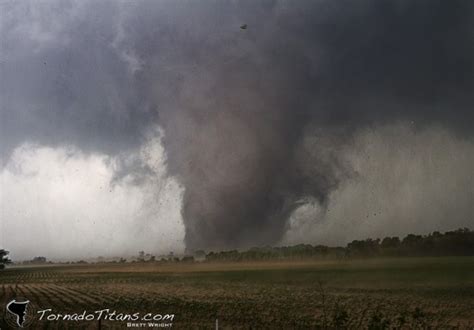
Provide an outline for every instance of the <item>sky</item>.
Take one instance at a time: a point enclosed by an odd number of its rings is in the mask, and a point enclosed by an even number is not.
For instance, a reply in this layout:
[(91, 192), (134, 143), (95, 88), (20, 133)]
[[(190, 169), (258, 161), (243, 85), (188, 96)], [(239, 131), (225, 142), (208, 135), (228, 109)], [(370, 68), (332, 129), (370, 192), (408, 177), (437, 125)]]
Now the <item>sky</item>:
[(474, 219), (474, 110), (474, 4), (470, 1), (273, 1), (267, 0), (251, 1), (7, 1), (0, 2), (0, 248), (6, 248), (14, 259), (27, 259), (39, 255), (58, 259), (134, 255), (141, 251), (160, 254), (300, 243), (339, 245), (357, 239), (473, 227)]

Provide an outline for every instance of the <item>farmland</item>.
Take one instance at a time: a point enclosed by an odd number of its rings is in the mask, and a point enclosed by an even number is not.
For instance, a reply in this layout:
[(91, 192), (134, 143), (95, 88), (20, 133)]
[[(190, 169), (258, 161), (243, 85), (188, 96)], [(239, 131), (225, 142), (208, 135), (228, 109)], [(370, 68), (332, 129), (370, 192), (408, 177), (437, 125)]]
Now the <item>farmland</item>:
[[(107, 308), (125, 313), (146, 312), (175, 315), (172, 328), (213, 328), (217, 318), (221, 329), (234, 328), (380, 328), (472, 327), (474, 323), (474, 257), (440, 257), (436, 258), (397, 258), (331, 261), (258, 262), (250, 263), (137, 263), (11, 268), (0, 272), (0, 294), (2, 306), (13, 297), (26, 297), (39, 309), (50, 308), (57, 313), (76, 313)], [(99, 322), (51, 321), (37, 321), (34, 327), (41, 329), (86, 328), (97, 329)], [(126, 328), (126, 323), (115, 321), (104, 321), (99, 325), (103, 328)]]

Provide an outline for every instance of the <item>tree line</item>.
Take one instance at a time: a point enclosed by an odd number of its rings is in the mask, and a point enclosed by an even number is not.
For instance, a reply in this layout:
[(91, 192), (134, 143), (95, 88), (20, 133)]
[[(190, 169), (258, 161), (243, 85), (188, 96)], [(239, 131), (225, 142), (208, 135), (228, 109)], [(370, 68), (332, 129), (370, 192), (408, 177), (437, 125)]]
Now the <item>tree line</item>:
[(397, 236), (378, 239), (353, 240), (344, 247), (331, 247), (323, 245), (298, 244), (293, 246), (273, 247), (255, 247), (245, 251), (241, 251), (233, 250), (229, 251), (211, 252), (206, 254), (206, 261), (241, 261), (295, 259), (306, 259), (310, 258), (325, 259), (359, 258), (382, 257), (449, 256), (474, 256), (474, 232), (466, 228), (441, 233), (437, 231), (426, 235), (420, 235), (410, 234), (401, 239)]
[[(293, 246), (271, 247), (255, 247), (245, 251), (232, 250), (215, 252), (195, 251), (193, 256), (176, 257), (172, 254), (159, 260), (150, 254), (140, 251), (138, 257), (131, 262), (164, 262), (227, 261), (250, 261), (273, 260), (318, 259), (370, 258), (375, 257), (406, 257), (429, 256), (474, 256), (474, 231), (465, 228), (443, 233), (436, 231), (427, 235), (421, 235), (409, 234), (401, 239), (397, 236), (374, 239), (370, 238), (363, 240), (354, 240), (343, 247), (331, 247), (323, 245), (297, 244)], [(0, 270), (12, 261), (8, 257), (9, 252), (0, 248)], [(22, 262), (24, 264), (44, 264), (48, 263), (45, 257), (36, 257), (31, 260)], [(128, 262), (124, 257), (112, 263), (121, 263)], [(82, 260), (72, 264), (88, 263)]]

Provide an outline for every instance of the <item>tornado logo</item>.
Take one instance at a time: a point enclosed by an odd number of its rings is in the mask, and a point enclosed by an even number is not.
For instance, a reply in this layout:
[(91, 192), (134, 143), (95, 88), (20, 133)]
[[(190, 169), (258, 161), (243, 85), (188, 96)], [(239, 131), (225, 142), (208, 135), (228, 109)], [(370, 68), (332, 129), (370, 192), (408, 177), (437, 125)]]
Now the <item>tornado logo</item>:
[(25, 323), (26, 319), (28, 304), (30, 303), (29, 300), (23, 301), (18, 301), (14, 299), (14, 300), (10, 301), (6, 306), (6, 310), (13, 315), (16, 319), (16, 323), (19, 327), (23, 327), (24, 323)]

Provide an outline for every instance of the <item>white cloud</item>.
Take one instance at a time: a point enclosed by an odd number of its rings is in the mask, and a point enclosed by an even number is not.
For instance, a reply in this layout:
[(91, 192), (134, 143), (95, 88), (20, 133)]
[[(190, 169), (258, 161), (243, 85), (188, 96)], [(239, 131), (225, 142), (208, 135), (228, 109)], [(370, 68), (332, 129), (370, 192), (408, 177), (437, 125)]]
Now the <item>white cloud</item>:
[(327, 212), (322, 211), (317, 205), (305, 205), (294, 213), (290, 222), (290, 228), (282, 242), (287, 245), (302, 242), (333, 245), (344, 244), (351, 240), (389, 236), (403, 236), (409, 233), (425, 234), (435, 230), (442, 231), (465, 227), (473, 228), (474, 222), (474, 144), (472, 140), (457, 136), (439, 127), (432, 127), (416, 130), (411, 123), (378, 127), (359, 132), (353, 145), (343, 152), (356, 172), (351, 179), (343, 182), (339, 188), (331, 194)]
[(164, 154), (159, 137), (154, 137), (138, 151), (136, 156), (142, 159), (152, 170), (151, 174), (139, 184), (126, 177), (114, 182), (114, 174), (118, 164), (118, 159), (99, 154), (87, 155), (74, 148), (52, 148), (28, 144), (24, 144), (16, 149), (8, 163), (0, 173), (1, 188), (0, 193), (0, 246), (10, 250), (13, 258), (20, 259), (41, 255), (51, 258), (74, 258), (96, 256), (135, 255), (140, 249), (157, 254), (183, 250), (184, 229), (180, 214), (182, 189), (174, 179), (165, 176)]

